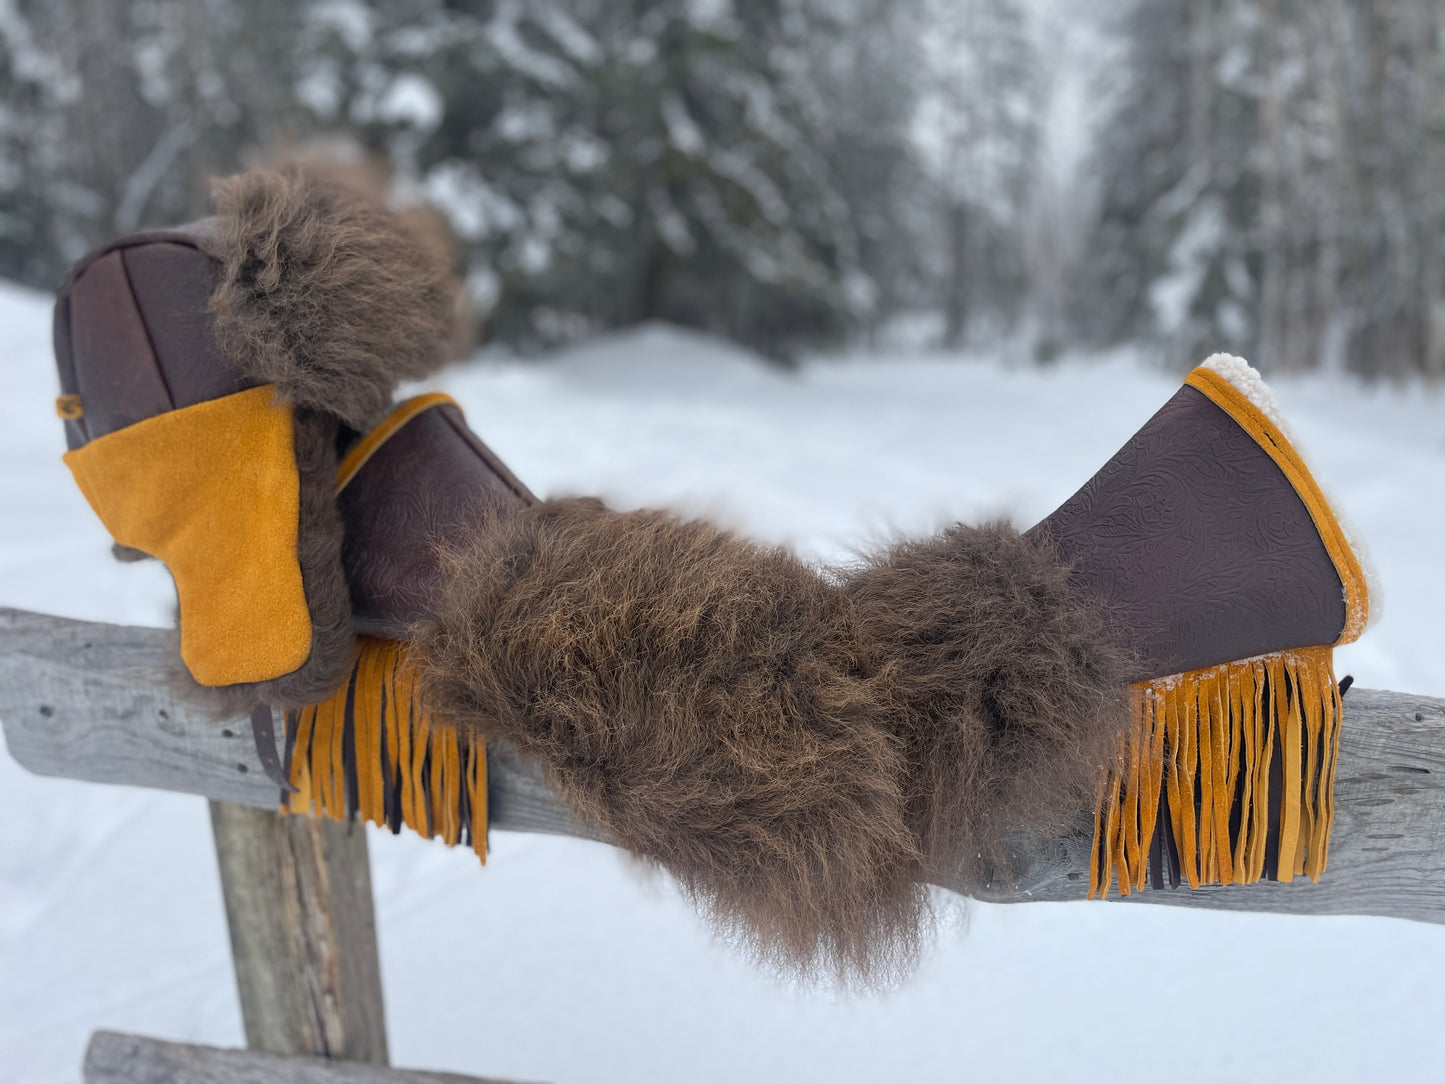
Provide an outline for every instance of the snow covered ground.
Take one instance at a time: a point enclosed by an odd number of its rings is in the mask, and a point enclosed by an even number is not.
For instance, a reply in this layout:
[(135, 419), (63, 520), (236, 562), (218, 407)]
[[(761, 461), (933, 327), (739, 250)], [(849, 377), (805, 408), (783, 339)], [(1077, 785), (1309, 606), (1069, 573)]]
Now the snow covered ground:
[[(611, 848), (569, 840), (495, 833), (489, 866), (410, 835), (370, 837), (393, 1062), (539, 1081), (1021, 1081), (1438, 1079), (1445, 1060), (1445, 929), (1395, 920), (1211, 914), (1113, 904), (958, 905), (918, 975), (899, 991), (868, 997), (784, 988), (717, 945), (664, 879), (639, 872)], [(533, 367), (496, 362), (451, 371), (436, 383), (461, 399), (472, 423), (538, 494), (599, 493), (621, 506), (665, 504), (712, 517), (828, 561), (901, 532), (1002, 514), (1028, 525), (1057, 506), (1172, 393), (1176, 381), (1121, 361), (1015, 370), (980, 359), (913, 357), (816, 362), (789, 376), (761, 368), (729, 346), (656, 327), (596, 342)], [(205, 804), (200, 799), (36, 778), (0, 755), (0, 1081), (75, 1081), (87, 1033), (100, 1026), (223, 1045), (242, 1041)], [(1385, 617), (1337, 661), (1362, 684), (1445, 696), (1445, 401), (1421, 392), (1309, 380), (1276, 384), (1278, 396), (1320, 478), (1368, 543), (1385, 592)], [(166, 624), (171, 605), (169, 580), (158, 566), (113, 564), (105, 535), (61, 466), (46, 297), (6, 289), (0, 308), (0, 604), (115, 622)]]

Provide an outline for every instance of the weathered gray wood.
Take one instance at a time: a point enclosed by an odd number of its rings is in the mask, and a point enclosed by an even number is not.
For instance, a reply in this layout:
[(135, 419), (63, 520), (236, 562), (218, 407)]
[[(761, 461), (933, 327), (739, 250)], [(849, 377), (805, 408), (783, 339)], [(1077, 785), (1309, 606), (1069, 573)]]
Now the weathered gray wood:
[[(175, 635), (167, 630), (96, 624), (0, 607), (0, 720), (9, 752), (17, 762), (36, 774), (177, 791), (267, 809), (278, 807), (278, 787), (265, 775), (255, 749), (249, 720), (228, 713), (213, 691), (191, 684), (178, 664)], [(504, 747), (489, 750), (489, 819), (494, 828), (597, 838), (577, 822), (546, 784), (539, 769)]]
[(488, 817), (491, 826), (503, 830), (572, 836), (591, 840), (606, 841), (602, 834), (577, 820), (547, 782), (539, 764), (522, 758), (511, 745), (495, 743), (488, 747)]
[[(1383, 915), (1445, 924), (1445, 700), (1353, 687), (1345, 697), (1345, 714), (1335, 786), (1335, 813), (1328, 868), (1318, 885), (1301, 878), (1290, 884), (1263, 882), (1254, 885), (1146, 891), (1128, 896), (1129, 901), (1222, 910), (1241, 910), (1300, 914)], [(1090, 838), (1083, 836), (1034, 848), (1020, 857), (1021, 867), (1012, 884), (1001, 882), (973, 896), (997, 902), (1080, 900), (1087, 896)]]
[(9, 751), (19, 764), (38, 774), (203, 794), (211, 798), (275, 808), (278, 788), (266, 778), (254, 750), (249, 723), (226, 717), (219, 699), (210, 690), (186, 686), (172, 631), (101, 625), (0, 608), (0, 714)]
[[(158, 694), (144, 687), (174, 669), (168, 632), (94, 625), (0, 609), (0, 717), (11, 752), (20, 763), (38, 773), (183, 790), (220, 798), (244, 789), (246, 804), (273, 807), (276, 793), (252, 756), (246, 774), (237, 772), (252, 744), (247, 720), (209, 721), (205, 696), (166, 698), (167, 719), (157, 718)], [(1336, 817), (1329, 868), (1321, 883), (1137, 892), (1131, 901), (1203, 908), (1314, 914), (1369, 914), (1445, 922), (1445, 700), (1355, 688), (1348, 693), (1336, 786)], [(534, 768), (508, 750), (498, 749), (489, 758), (491, 824), (497, 828), (588, 837)], [(1085, 898), (1090, 839), (1081, 837), (1032, 845), (1018, 855), (1015, 878), (969, 894), (994, 902), (1063, 901)], [(238, 739), (217, 738), (220, 729), (229, 729)]]
[(249, 1050), (222, 1049), (169, 1042), (144, 1037), (99, 1030), (92, 1037), (86, 1053), (83, 1072), (84, 1084), (507, 1084), (501, 1080), (442, 1072), (390, 1069), (355, 1062), (306, 1057), (291, 1057)]
[(373, 902), (365, 833), (361, 826), (308, 817), (285, 816), (266, 810), (211, 800), (210, 809), (247, 1043), (251, 1049), (286, 1055), (321, 1055), (383, 1066), (388, 1060)]

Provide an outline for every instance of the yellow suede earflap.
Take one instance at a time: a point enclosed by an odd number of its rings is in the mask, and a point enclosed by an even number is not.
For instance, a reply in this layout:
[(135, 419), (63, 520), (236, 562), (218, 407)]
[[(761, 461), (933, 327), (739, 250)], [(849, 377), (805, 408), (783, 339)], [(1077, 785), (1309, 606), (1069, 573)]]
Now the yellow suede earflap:
[(275, 388), (267, 385), (156, 416), (104, 436), (63, 456), (83, 493), (116, 541), (164, 561), (176, 581), (181, 619), (181, 656), (195, 679), (203, 685), (216, 686), (273, 679), (298, 669), (309, 657), (312, 631), (298, 559), (299, 476), (294, 455), (292, 408), (273, 403)]

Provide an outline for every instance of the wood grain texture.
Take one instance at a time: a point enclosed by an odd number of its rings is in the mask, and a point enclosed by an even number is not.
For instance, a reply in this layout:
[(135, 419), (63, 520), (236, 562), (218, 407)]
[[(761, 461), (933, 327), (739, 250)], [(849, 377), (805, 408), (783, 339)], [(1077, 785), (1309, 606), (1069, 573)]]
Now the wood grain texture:
[(0, 608), (0, 713), (8, 749), (16, 761), (36, 774), (203, 794), (207, 797), (270, 808), (277, 806), (278, 788), (265, 777), (255, 752), (248, 721), (229, 718), (218, 695), (189, 681), (179, 661), (176, 634), (166, 630), (101, 625)]
[(212, 800), (210, 809), (247, 1045), (254, 1050), (289, 1055), (310, 1054), (386, 1066), (388, 1059), (373, 901), (365, 832), (357, 825), (297, 816)]
[(219, 1049), (106, 1031), (94, 1032), (86, 1053), (83, 1072), (85, 1084), (287, 1084), (508, 1084), (500, 1080), (444, 1072), (392, 1069), (350, 1061), (284, 1056), (252, 1050)]
[[(265, 774), (256, 752), (249, 720), (229, 711), (214, 691), (193, 684), (179, 664), (176, 637), (170, 630), (96, 624), (0, 607), (0, 720), (9, 752), (17, 762), (36, 774), (177, 791), (274, 811), (279, 803), (279, 789)], [(538, 766), (521, 760), (510, 748), (489, 749), (489, 819), (499, 829), (599, 838), (597, 834), (575, 820), (546, 783)]]
[[(207, 692), (165, 693), (155, 686), (175, 671), (171, 634), (160, 630), (98, 625), (0, 609), (0, 718), (11, 753), (21, 764), (42, 774), (180, 790), (274, 809), (277, 789), (260, 773), (246, 719), (218, 720)], [(1319, 885), (1303, 882), (1190, 890), (1143, 891), (1129, 901), (1204, 908), (1294, 913), (1384, 915), (1445, 923), (1445, 700), (1355, 688), (1347, 694), (1336, 790), (1336, 818), (1328, 870)], [(578, 824), (536, 769), (505, 748), (489, 751), (489, 807), (493, 828), (599, 838)], [(1019, 846), (1012, 875), (968, 894), (993, 902), (1067, 901), (1085, 898), (1090, 840), (1084, 830), (1075, 838)]]
[[(1354, 687), (1344, 697), (1345, 713), (1335, 785), (1336, 810), (1327, 869), (1318, 885), (1301, 878), (1290, 884), (1263, 882), (1254, 885), (1142, 891), (1127, 897), (1130, 902), (1293, 914), (1384, 915), (1445, 924), (1445, 700)], [(1090, 837), (1084, 833), (1073, 839), (1020, 848), (1014, 877), (972, 893), (977, 898), (998, 902), (1083, 900), (1087, 893)]]

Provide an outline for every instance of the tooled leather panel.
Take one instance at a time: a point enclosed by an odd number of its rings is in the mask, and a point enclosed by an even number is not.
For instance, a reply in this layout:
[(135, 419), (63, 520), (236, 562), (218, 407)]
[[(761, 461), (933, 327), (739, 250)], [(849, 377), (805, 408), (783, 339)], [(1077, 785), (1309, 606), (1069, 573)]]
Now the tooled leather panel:
[[(487, 462), (496, 458), (464, 425), (454, 407), (423, 410), (373, 454), (342, 492), (339, 501), (345, 528), (343, 563), (351, 589), (355, 628), (361, 633), (404, 640), (415, 623), (430, 613), (428, 600), (439, 579), (437, 545), (462, 542), (481, 520), (508, 508), (521, 507), (529, 496), (509, 475), (503, 479)], [(447, 410), (457, 413), (456, 421), (448, 419)]]
[(1184, 387), (1072, 498), (1028, 533), (1053, 540), (1082, 592), (1104, 601), (1121, 640), (1140, 662), (1132, 680), (1144, 680), (1297, 647), (1334, 643), (1345, 625), (1343, 587), (1305, 505), (1268, 454), (1222, 410), (1194, 388)]
[(538, 499), (532, 493), (467, 425), (459, 408), (451, 404), (442, 404), (437, 409), (459, 435), (473, 450), (490, 471), (525, 504), (536, 504)]

